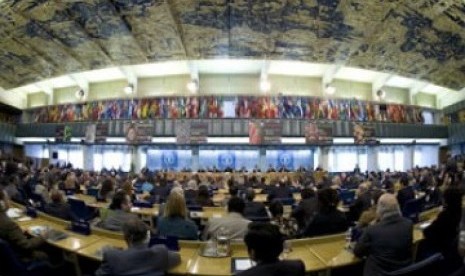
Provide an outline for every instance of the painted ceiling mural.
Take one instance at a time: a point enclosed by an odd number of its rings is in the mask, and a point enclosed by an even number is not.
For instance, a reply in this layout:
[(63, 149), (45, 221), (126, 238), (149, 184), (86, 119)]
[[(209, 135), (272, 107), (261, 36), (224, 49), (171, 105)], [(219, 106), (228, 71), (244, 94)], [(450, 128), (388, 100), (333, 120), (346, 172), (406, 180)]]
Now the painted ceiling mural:
[(404, 76), (422, 79), (454, 89), (465, 88), (465, 3), (461, 0), (276, 0), (93, 0), (2, 0), (0, 6), (0, 87), (11, 88), (47, 78), (64, 74), (119, 65), (126, 65), (168, 60), (224, 58), (280, 59), (332, 63), (399, 74)]

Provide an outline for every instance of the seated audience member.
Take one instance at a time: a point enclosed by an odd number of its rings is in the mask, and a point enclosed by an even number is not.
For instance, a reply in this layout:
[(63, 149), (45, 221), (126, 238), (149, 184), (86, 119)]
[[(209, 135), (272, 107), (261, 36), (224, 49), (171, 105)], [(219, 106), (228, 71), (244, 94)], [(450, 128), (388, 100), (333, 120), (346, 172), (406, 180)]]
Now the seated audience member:
[(317, 195), (318, 201), (318, 210), (316, 214), (310, 223), (306, 227), (303, 232), (304, 236), (308, 237), (320, 235), (327, 235), (331, 234), (340, 233), (346, 231), (348, 227), (348, 223), (344, 214), (340, 211), (337, 208), (339, 202), (339, 198), (336, 190), (329, 188), (319, 190)]
[(178, 192), (171, 192), (164, 207), (164, 212), (163, 217), (159, 218), (157, 225), (158, 234), (162, 236), (175, 236), (180, 239), (191, 240), (198, 240), (198, 227), (194, 222), (187, 218), (187, 209), (184, 197)]
[(301, 190), (301, 200), (296, 208), (292, 212), (291, 216), (296, 220), (298, 225), (300, 229), (304, 229), (304, 228), (310, 221), (317, 212), (317, 208), (318, 202), (316, 196), (316, 194), (314, 190), (310, 188), (305, 188)]
[(245, 204), (244, 215), (245, 217), (250, 219), (251, 218), (258, 217), (262, 218), (264, 217), (268, 217), (268, 212), (267, 212), (264, 204), (260, 202), (254, 202), (255, 194), (254, 190), (252, 188), (248, 188), (246, 191), (246, 200)]
[(184, 192), (184, 195), (186, 202), (193, 203), (194, 203), (196, 198), (197, 198), (198, 193), (197, 181), (192, 179), (187, 182), (187, 186)]
[(66, 190), (73, 190), (78, 191), (80, 188), (77, 182), (75, 173), (71, 171), (68, 171), (65, 175), (65, 179), (63, 183), (63, 187), (59, 187)]
[(361, 230), (374, 223), (377, 217), (376, 213), (377, 205), (378, 202), (380, 197), (384, 194), (384, 192), (380, 190), (375, 190), (372, 194), (373, 205), (368, 209), (363, 212), (360, 216), (357, 223), (357, 228)]
[(300, 260), (288, 260), (280, 261), (279, 257), (283, 250), (283, 244), (284, 240), (277, 226), (265, 223), (256, 223), (254, 222), (249, 225), (247, 234), (244, 239), (250, 257), (257, 265), (239, 274), (241, 276), (253, 276), (257, 275), (264, 276), (301, 276), (305, 275), (305, 268), (304, 263)]
[(27, 199), (23, 199), (18, 189), (19, 185), (19, 180), (17, 176), (15, 175), (11, 175), (6, 179), (6, 182), (2, 183), (4, 187), (4, 191), (7, 193), (8, 197), (14, 201), (18, 202), (22, 202)]
[(400, 208), (401, 212), (402, 211), (406, 203), (410, 200), (415, 199), (415, 193), (413, 187), (409, 185), (409, 180), (407, 176), (403, 176), (400, 180), (401, 189), (397, 192), (397, 200), (399, 204)]
[(437, 217), (428, 227), (423, 230), (424, 240), (423, 245), (426, 250), (432, 252), (441, 252), (445, 258), (450, 268), (455, 269), (460, 265), (461, 261), (457, 249), (457, 241), (458, 239), (460, 222), (462, 214), (462, 198), (463, 192), (457, 188), (450, 188), (445, 190), (443, 197), (443, 210), (439, 213)]
[(133, 186), (131, 182), (132, 181), (127, 180), (122, 184), (121, 189), (121, 190), (125, 192), (130, 198), (133, 203), (136, 199), (136, 195), (135, 195)]
[(297, 233), (297, 229), (298, 229), (296, 222), (292, 219), (288, 219), (283, 216), (284, 212), (284, 209), (283, 204), (279, 201), (274, 201), (270, 204), (269, 209), (272, 217), (271, 222), (271, 224), (277, 225), (285, 238), (290, 238), (294, 237)]
[(275, 198), (291, 198), (293, 197), (292, 192), (288, 184), (288, 181), (284, 179), (283, 179), (279, 181), (279, 185), (272, 192), (272, 196)]
[(389, 272), (394, 271), (409, 265), (412, 258), (413, 226), (411, 221), (401, 216), (399, 205), (394, 195), (390, 194), (385, 194), (380, 197), (377, 207), (377, 213), (379, 220), (375, 225), (367, 227), (356, 245), (354, 249), (354, 253), (358, 258), (367, 257), (364, 269), (364, 276), (370, 276), (385, 275)]
[(213, 200), (211, 199), (208, 188), (206, 185), (200, 185), (195, 203), (200, 206), (203, 207), (209, 207), (214, 206)]
[(28, 238), (21, 229), (16, 222), (11, 219), (7, 216), (7, 211), (10, 207), (9, 202), (9, 198), (3, 190), (0, 190), (0, 238), (8, 243), (14, 252), (19, 256), (21, 260), (26, 262), (36, 260), (45, 260), (49, 257), (44, 252), (40, 251), (40, 247), (45, 244), (45, 239), (41, 236), (32, 238)]
[(61, 191), (57, 190), (52, 190), (50, 194), (51, 202), (46, 205), (44, 209), (46, 213), (64, 220), (71, 220), (72, 216), (70, 207), (68, 203), (66, 202), (64, 197)]
[(217, 232), (220, 228), (224, 228), (229, 231), (229, 235), (231, 239), (242, 239), (245, 235), (247, 231), (247, 227), (250, 221), (244, 218), (243, 215), (245, 205), (244, 201), (240, 198), (236, 197), (232, 197), (228, 203), (228, 214), (223, 217), (219, 218), (211, 218), (205, 227), (203, 235), (203, 239), (205, 240), (216, 237)]
[(163, 245), (156, 245), (152, 247), (147, 246), (150, 238), (149, 229), (145, 223), (137, 219), (130, 219), (123, 224), (122, 229), (128, 248), (127, 250), (113, 249), (108, 249), (103, 251), (103, 260), (101, 265), (95, 274), (98, 276), (109, 275), (116, 276), (121, 275), (165, 275), (165, 272), (174, 267), (180, 263), (180, 257), (178, 253), (170, 251)]
[(352, 221), (357, 221), (362, 213), (364, 211), (370, 208), (372, 204), (372, 198), (371, 193), (369, 190), (368, 185), (367, 183), (363, 183), (359, 185), (359, 186), (356, 193), (357, 195), (356, 199), (350, 207), (350, 211), (349, 212), (350, 216), (349, 220)]
[(108, 230), (117, 231), (121, 231), (123, 223), (128, 220), (136, 217), (135, 215), (130, 213), (132, 205), (131, 201), (128, 195), (123, 191), (118, 191), (114, 196), (110, 205), (108, 213), (105, 219), (101, 222), (101, 227)]
[(115, 190), (114, 183), (111, 179), (104, 179), (102, 183), (100, 189), (98, 193), (97, 199), (100, 201), (108, 202), (111, 201), (114, 195)]

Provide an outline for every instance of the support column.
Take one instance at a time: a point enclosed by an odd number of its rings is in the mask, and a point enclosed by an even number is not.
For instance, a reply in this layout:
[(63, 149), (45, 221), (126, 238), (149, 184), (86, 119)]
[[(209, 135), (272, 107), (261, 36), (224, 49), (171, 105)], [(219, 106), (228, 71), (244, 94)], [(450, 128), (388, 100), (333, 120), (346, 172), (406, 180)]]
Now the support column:
[(201, 165), (200, 166), (199, 157), (199, 147), (197, 144), (196, 146), (192, 146), (192, 150), (191, 148), (192, 154), (192, 160), (191, 167), (190, 169), (194, 172), (198, 171), (201, 168), (205, 169), (206, 168)]
[(404, 170), (409, 170), (413, 168), (415, 166), (414, 161), (414, 155), (415, 145), (410, 145), (408, 146), (404, 146), (403, 152), (404, 154)]
[(367, 170), (371, 172), (372, 171), (377, 171), (379, 170), (378, 161), (378, 152), (376, 147), (368, 147), (367, 152)]
[(93, 145), (83, 145), (83, 151), (82, 149), (83, 155), (83, 169), (89, 171), (94, 171), (94, 168), (93, 163), (94, 165)]

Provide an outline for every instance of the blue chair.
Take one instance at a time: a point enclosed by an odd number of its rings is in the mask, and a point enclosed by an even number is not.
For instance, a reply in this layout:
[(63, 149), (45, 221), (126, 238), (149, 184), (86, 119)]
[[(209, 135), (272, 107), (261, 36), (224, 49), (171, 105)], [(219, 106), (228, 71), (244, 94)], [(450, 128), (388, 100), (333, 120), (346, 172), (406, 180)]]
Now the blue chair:
[(190, 211), (199, 212), (203, 211), (203, 207), (199, 205), (187, 205), (187, 209)]
[(350, 205), (354, 202), (355, 198), (355, 190), (340, 190), (339, 196), (344, 205)]
[(92, 196), (96, 198), (97, 198), (99, 193), (99, 189), (95, 188), (90, 188), (88, 189), (87, 190), (87, 195)]
[(0, 259), (2, 260), (2, 264), (0, 267), (0, 275), (6, 275), (25, 276), (29, 275), (36, 276), (41, 276), (50, 275), (50, 267), (49, 263), (42, 261), (34, 261), (26, 263), (21, 262), (20, 260), (7, 242), (1, 239), (0, 240)]
[(274, 200), (281, 202), (284, 205), (294, 205), (295, 201), (295, 199), (293, 198), (275, 198)]
[(68, 198), (68, 203), (70, 206), (71, 212), (74, 220), (83, 220), (88, 221), (94, 218), (95, 214), (94, 209), (87, 206), (84, 201), (72, 198)]
[(412, 276), (435, 275), (443, 275), (439, 273), (440, 265), (444, 258), (441, 253), (437, 253), (419, 262), (413, 264), (404, 268), (391, 272), (390, 272), (385, 275), (392, 276)]
[(178, 237), (172, 236), (160, 237), (162, 236), (151, 236), (149, 244), (149, 247), (156, 245), (161, 244), (165, 245), (169, 250), (175, 251), (179, 251), (180, 248), (179, 247)]
[(419, 219), (419, 215), (423, 210), (423, 205), (424, 201), (423, 197), (418, 199), (413, 199), (406, 202), (402, 210), (402, 214), (405, 218), (409, 218), (412, 222), (417, 223)]
[(75, 189), (63, 189), (63, 192), (64, 190), (66, 196), (70, 196), (75, 194), (76, 190), (75, 192)]
[(141, 201), (137, 200), (133, 202), (133, 207), (144, 208), (152, 208), (153, 206), (153, 204), (149, 202), (145, 201)]

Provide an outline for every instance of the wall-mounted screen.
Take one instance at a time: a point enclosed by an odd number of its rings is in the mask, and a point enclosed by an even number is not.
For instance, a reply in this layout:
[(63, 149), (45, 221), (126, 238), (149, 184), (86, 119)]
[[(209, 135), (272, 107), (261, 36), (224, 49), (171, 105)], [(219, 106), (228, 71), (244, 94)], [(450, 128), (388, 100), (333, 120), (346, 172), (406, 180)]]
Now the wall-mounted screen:
[(266, 150), (266, 164), (267, 168), (272, 167), (279, 171), (280, 168), (284, 168), (290, 170), (296, 170), (302, 167), (308, 169), (313, 167), (313, 150), (308, 150), (300, 149), (298, 150), (284, 149), (282, 150)]
[(149, 170), (169, 170), (180, 171), (184, 169), (190, 169), (192, 166), (192, 150), (175, 150), (177, 149), (169, 150), (155, 149), (151, 149), (147, 151), (147, 160), (146, 165)]

